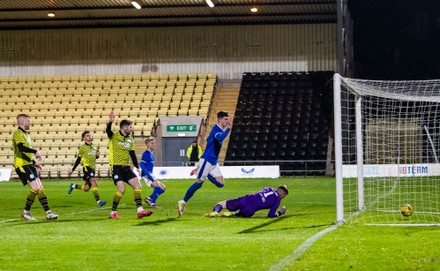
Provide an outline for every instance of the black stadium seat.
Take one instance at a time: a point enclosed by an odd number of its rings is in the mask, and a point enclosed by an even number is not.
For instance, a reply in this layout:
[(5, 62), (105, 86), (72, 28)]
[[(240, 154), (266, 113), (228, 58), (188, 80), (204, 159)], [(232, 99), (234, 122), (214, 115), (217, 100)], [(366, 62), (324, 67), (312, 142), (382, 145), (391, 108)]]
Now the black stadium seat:
[(282, 164), (282, 168), (294, 175), (305, 175), (306, 165), (310, 165), (307, 170), (313, 169), (314, 173), (325, 174), (325, 162), (306, 162), (308, 160), (320, 160), (325, 161), (327, 157), (327, 147), (333, 110), (332, 109), (332, 93), (331, 84), (327, 84), (332, 77), (333, 72), (244, 72), (234, 120), (234, 124), (229, 145), (226, 156), (226, 161), (251, 160), (304, 160), (305, 162)]

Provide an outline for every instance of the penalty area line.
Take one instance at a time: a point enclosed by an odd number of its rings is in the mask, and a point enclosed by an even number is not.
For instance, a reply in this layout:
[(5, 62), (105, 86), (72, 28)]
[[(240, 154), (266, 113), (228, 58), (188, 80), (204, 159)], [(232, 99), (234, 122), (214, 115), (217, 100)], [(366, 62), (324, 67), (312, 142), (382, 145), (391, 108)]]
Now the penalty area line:
[(293, 253), (287, 256), (283, 259), (274, 265), (268, 270), (273, 271), (277, 271), (281, 270), (298, 259), (299, 257), (303, 255), (303, 254), (313, 243), (326, 234), (338, 228), (343, 223), (338, 223), (317, 233), (308, 239), (293, 251)]

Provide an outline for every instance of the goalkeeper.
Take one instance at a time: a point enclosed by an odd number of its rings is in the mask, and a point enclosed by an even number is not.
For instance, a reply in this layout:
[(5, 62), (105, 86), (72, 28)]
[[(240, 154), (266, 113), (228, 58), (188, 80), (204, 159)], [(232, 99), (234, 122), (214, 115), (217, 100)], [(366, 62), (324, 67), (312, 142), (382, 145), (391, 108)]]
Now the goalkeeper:
[[(206, 213), (205, 217), (226, 216), (230, 216), (251, 217), (258, 211), (264, 209), (270, 209), (267, 216), (270, 218), (278, 217), (286, 213), (286, 208), (284, 205), (278, 212), (277, 210), (281, 201), (289, 192), (286, 185), (282, 184), (276, 189), (269, 187), (267, 187), (256, 193), (247, 195), (234, 199), (225, 200), (220, 202), (213, 208), (213, 212)], [(223, 209), (226, 209), (232, 212), (219, 212)]]

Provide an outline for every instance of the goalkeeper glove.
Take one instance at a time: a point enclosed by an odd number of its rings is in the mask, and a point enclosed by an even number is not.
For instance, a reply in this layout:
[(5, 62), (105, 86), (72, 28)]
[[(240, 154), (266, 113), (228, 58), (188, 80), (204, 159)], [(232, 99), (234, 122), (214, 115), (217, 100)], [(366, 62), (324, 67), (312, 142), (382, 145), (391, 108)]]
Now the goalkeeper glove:
[(286, 207), (284, 206), (277, 212), (278, 214), (278, 216), (284, 215), (286, 212)]

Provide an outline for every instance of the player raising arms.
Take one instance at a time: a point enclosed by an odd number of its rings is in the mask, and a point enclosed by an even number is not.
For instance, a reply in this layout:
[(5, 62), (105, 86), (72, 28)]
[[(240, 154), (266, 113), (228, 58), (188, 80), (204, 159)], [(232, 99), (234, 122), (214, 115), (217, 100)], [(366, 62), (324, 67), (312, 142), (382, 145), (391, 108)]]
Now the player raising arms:
[(68, 174), (69, 178), (81, 161), (83, 169), (83, 175), (84, 185), (79, 185), (71, 183), (68, 190), (68, 194), (71, 194), (74, 189), (78, 189), (87, 192), (92, 188), (93, 195), (98, 205), (102, 206), (108, 203), (105, 201), (101, 201), (98, 191), (98, 186), (95, 172), (96, 168), (96, 160), (100, 154), (98, 145), (92, 143), (92, 134), (88, 131), (84, 131), (81, 136), (81, 139), (85, 142), (79, 149), (77, 154), (77, 158), (71, 170), (69, 170)]
[(131, 169), (130, 166), (130, 156), (134, 166), (135, 166), (140, 173), (139, 165), (135, 154), (134, 141), (131, 135), (133, 129), (131, 121), (125, 119), (120, 122), (120, 131), (113, 133), (111, 127), (115, 119), (114, 111), (111, 111), (106, 130), (109, 140), (109, 161), (112, 172), (113, 181), (117, 188), (113, 201), (112, 210), (110, 214), (110, 218), (119, 219), (117, 212), (117, 208), (121, 198), (125, 191), (125, 187), (124, 182), (131, 186), (134, 191), (134, 200), (137, 207), (137, 217), (140, 218), (151, 215), (153, 213), (149, 210), (144, 210), (142, 206), (141, 185), (137, 177)]
[(166, 191), (166, 186), (152, 175), (154, 166), (154, 154), (153, 152), (155, 148), (155, 138), (151, 136), (144, 140), (147, 148), (143, 154), (140, 163), (142, 180), (148, 185), (146, 186), (153, 187), (153, 191), (151, 195), (145, 198), (145, 202), (151, 207), (156, 207), (156, 201), (159, 196)]
[[(213, 208), (213, 212), (206, 213), (205, 216), (207, 217), (224, 216), (234, 216), (249, 217), (253, 216), (255, 212), (264, 209), (270, 209), (267, 216), (270, 218), (278, 217), (286, 213), (286, 208), (284, 205), (278, 212), (277, 210), (279, 206), (282, 199), (289, 193), (288, 189), (286, 185), (282, 184), (276, 189), (269, 187), (267, 187), (258, 192), (253, 194), (249, 194), (239, 198), (226, 200), (220, 202)], [(220, 213), (221, 209), (226, 209), (233, 212), (224, 212)]]
[(32, 142), (27, 131), (29, 130), (31, 123), (30, 116), (23, 114), (19, 114), (17, 117), (18, 130), (13, 133), (12, 145), (14, 153), (14, 166), (15, 170), (23, 184), (24, 185), (29, 185), (30, 191), (27, 197), (25, 207), (22, 213), (22, 218), (29, 220), (36, 220), (30, 213), (31, 206), (33, 205), (34, 201), (37, 196), (46, 214), (46, 220), (54, 220), (59, 217), (51, 211), (48, 204), (48, 200), (41, 181), (37, 174), (43, 168), (33, 158), (34, 154), (36, 159), (40, 160), (43, 156), (41, 152), (32, 148)]
[(227, 111), (219, 111), (217, 114), (218, 122), (212, 129), (207, 139), (206, 149), (205, 150), (199, 161), (198, 166), (197, 180), (189, 187), (183, 199), (178, 201), (178, 215), (179, 217), (183, 215), (186, 204), (196, 191), (201, 188), (205, 179), (207, 178), (218, 187), (224, 187), (224, 179), (218, 164), (218, 156), (222, 147), (222, 143), (229, 133), (231, 129), (231, 120)]

